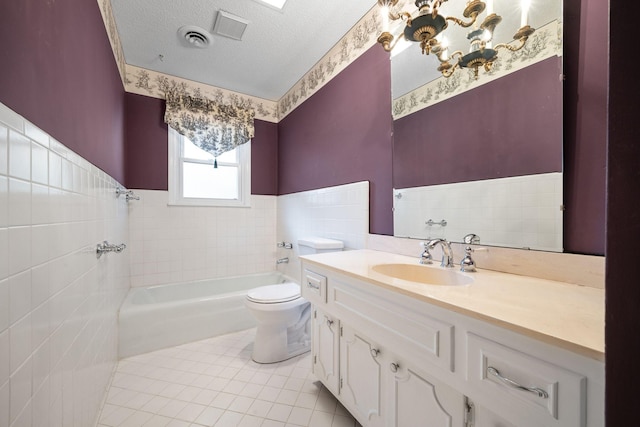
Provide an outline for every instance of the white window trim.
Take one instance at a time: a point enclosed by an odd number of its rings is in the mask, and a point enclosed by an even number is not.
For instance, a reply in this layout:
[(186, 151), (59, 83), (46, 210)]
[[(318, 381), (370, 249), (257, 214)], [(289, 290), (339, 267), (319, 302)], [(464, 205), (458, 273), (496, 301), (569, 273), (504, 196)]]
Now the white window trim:
[(182, 160), (181, 145), (183, 136), (169, 126), (168, 137), (168, 174), (169, 178), (168, 185), (169, 194), (168, 205), (185, 206), (207, 206), (230, 207), (251, 207), (251, 164), (250, 145), (251, 141), (239, 146), (240, 181), (239, 186), (239, 199), (191, 198), (186, 198), (182, 196), (182, 181), (183, 177), (182, 170)]

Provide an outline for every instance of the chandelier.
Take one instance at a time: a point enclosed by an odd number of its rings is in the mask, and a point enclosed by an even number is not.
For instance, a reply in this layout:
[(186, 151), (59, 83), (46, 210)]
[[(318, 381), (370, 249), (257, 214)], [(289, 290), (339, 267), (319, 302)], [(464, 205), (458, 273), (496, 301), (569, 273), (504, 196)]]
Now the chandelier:
[[(445, 17), (439, 14), (439, 7), (448, 0), (416, 0), (415, 5), (419, 11), (415, 17), (409, 12), (395, 10), (399, 0), (378, 0), (382, 15), (383, 29), (377, 40), (387, 52), (390, 52), (401, 38), (414, 42), (419, 42), (424, 55), (434, 54), (439, 61), (438, 71), (445, 77), (450, 77), (458, 67), (472, 69), (476, 80), (481, 67), (488, 73), (497, 59), (500, 48), (515, 52), (522, 49), (535, 30), (527, 24), (528, 14), (528, 0), (523, 1), (520, 28), (513, 37), (515, 43), (501, 43), (493, 46), (492, 41), (495, 28), (502, 21), (502, 17), (493, 12), (493, 1), (469, 0), (462, 14), (465, 19), (449, 16)], [(443, 34), (450, 22), (464, 28), (471, 28), (467, 35), (470, 46), (467, 53), (458, 50), (450, 54), (446, 39)], [(391, 20), (401, 20), (405, 22), (403, 34), (396, 38), (389, 30)], [(486, 15), (481, 24), (478, 18), (486, 9)]]

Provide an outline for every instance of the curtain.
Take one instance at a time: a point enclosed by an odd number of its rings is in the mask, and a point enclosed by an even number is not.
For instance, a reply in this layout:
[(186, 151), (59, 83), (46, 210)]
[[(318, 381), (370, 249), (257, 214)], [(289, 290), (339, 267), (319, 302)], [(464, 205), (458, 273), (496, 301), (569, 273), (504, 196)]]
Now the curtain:
[(179, 133), (187, 138), (200, 148), (216, 157), (249, 141), (254, 135), (254, 111), (234, 105), (226, 105), (202, 97), (190, 96), (177, 91), (168, 91), (166, 97), (165, 122)]

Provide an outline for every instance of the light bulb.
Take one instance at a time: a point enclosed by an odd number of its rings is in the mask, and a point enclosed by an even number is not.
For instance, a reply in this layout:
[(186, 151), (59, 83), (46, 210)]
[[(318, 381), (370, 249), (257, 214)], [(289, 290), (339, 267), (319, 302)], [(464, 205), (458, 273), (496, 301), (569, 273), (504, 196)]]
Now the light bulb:
[(488, 48), (492, 48), (492, 41), (491, 43), (492, 37), (492, 33), (488, 30), (485, 29), (484, 33), (482, 38), (485, 43), (485, 47)]
[(521, 27), (523, 27), (527, 25), (528, 16), (528, 12), (530, 7), (530, 0), (522, 0), (521, 21)]
[(486, 5), (487, 15), (491, 15), (493, 12), (493, 0), (487, 0)]
[(389, 30), (389, 6), (385, 4), (385, 5), (381, 7), (382, 28), (383, 33), (384, 32), (388, 32)]

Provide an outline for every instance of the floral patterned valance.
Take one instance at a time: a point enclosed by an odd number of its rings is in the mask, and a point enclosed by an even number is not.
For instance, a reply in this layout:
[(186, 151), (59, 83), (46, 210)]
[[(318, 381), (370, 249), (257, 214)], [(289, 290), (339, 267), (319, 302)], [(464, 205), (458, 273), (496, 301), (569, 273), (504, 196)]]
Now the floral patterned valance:
[(254, 135), (254, 111), (234, 105), (226, 105), (201, 97), (193, 97), (177, 91), (166, 92), (166, 99), (165, 122), (179, 133), (188, 138), (197, 146), (216, 157), (249, 141)]

